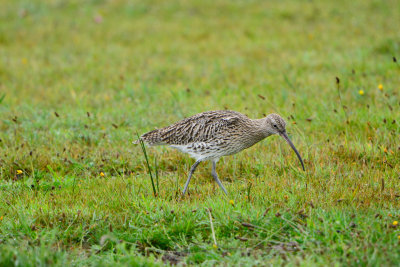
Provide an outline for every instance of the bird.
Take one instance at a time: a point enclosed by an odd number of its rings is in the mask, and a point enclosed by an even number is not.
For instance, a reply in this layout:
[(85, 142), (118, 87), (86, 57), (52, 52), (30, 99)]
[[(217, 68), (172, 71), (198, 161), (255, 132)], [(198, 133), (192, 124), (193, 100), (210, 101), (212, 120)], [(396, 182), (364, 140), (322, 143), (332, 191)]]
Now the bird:
[(134, 141), (135, 144), (142, 142), (150, 146), (167, 145), (188, 154), (195, 159), (195, 163), (191, 167), (182, 193), (182, 197), (185, 195), (194, 172), (200, 163), (204, 161), (212, 161), (212, 177), (227, 196), (227, 191), (218, 177), (216, 170), (216, 164), (221, 157), (235, 154), (254, 145), (269, 136), (277, 134), (284, 138), (296, 154), (305, 172), (305, 169), (303, 161), (298, 151), (288, 136), (286, 130), (286, 122), (280, 115), (273, 113), (261, 119), (251, 119), (245, 115), (239, 112), (228, 110), (218, 110), (216, 111), (208, 111), (197, 114), (160, 129), (156, 129), (140, 136), (138, 140)]

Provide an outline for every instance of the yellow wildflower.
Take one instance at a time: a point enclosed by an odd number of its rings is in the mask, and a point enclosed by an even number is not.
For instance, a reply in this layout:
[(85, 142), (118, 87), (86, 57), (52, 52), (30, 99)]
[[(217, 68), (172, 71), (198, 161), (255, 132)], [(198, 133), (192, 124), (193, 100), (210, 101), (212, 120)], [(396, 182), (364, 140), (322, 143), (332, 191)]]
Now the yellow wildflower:
[(21, 170), (17, 170), (17, 174), (19, 175), (23, 173), (23, 171)]
[(1, 222), (4, 218), (4, 216), (1, 216), (0, 219)]
[(216, 249), (219, 247), (215, 244), (213, 244), (213, 248)]
[(364, 93), (364, 90), (360, 90), (358, 91), (359, 95), (362, 95), (360, 96), (364, 95), (365, 91)]
[(384, 85), (380, 84), (379, 83), (378, 88), (380, 91), (383, 91), (383, 86)]
[(102, 172), (100, 172), (100, 176), (103, 177), (106, 175)]
[(22, 58), (21, 62), (23, 63), (21, 64), (25, 64), (24, 65), (28, 63), (26, 62), (28, 62), (26, 58)]
[(233, 205), (235, 204), (234, 201), (234, 200), (230, 200), (229, 202), (232, 206)]
[(398, 225), (398, 221), (394, 221), (393, 224), (393, 226), (397, 226)]

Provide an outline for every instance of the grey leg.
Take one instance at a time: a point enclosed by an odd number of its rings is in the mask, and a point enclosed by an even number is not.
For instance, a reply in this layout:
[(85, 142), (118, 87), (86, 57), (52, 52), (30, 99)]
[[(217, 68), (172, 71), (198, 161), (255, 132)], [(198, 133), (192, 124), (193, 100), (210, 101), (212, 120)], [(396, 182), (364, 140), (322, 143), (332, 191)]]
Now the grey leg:
[(212, 169), (212, 175), (214, 179), (224, 192), (227, 196), (227, 191), (224, 187), (219, 179), (217, 174), (216, 171), (216, 161), (213, 161), (212, 164), (213, 164)]
[(186, 192), (191, 179), (193, 173), (201, 161), (199, 160), (195, 162), (191, 167), (188, 178), (185, 185), (182, 195), (182, 197), (184, 196)]

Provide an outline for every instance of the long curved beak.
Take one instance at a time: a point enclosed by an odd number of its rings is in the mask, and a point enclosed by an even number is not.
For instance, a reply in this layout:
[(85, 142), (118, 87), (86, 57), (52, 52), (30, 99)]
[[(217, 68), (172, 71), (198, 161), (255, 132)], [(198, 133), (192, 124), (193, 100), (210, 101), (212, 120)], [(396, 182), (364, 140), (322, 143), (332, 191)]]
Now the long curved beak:
[(286, 132), (283, 132), (279, 134), (284, 138), (294, 151), (296, 154), (301, 163), (303, 169), (305, 172), (305, 169), (303, 161), (299, 153), (292, 142), (291, 141), (287, 135)]

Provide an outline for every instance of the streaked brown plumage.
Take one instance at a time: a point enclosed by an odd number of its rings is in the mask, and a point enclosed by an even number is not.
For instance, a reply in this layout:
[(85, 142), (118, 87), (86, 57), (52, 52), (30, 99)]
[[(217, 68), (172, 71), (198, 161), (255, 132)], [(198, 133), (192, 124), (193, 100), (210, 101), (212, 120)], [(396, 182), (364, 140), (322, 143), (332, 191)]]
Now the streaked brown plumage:
[(264, 118), (260, 119), (251, 119), (243, 114), (233, 111), (224, 110), (220, 111), (211, 111), (200, 113), (177, 122), (164, 128), (155, 130), (144, 134), (140, 137), (144, 142), (150, 145), (168, 145), (189, 154), (197, 160), (191, 168), (187, 182), (183, 191), (184, 196), (192, 175), (198, 164), (202, 161), (209, 160), (213, 162), (212, 176), (226, 194), (227, 193), (219, 179), (215, 171), (216, 163), (220, 157), (237, 153), (253, 145), (267, 137), (273, 134), (279, 134), (286, 140), (295, 151), (304, 169), (304, 165), (299, 154), (287, 136), (285, 127), (286, 125), (285, 121), (277, 114), (271, 114)]

